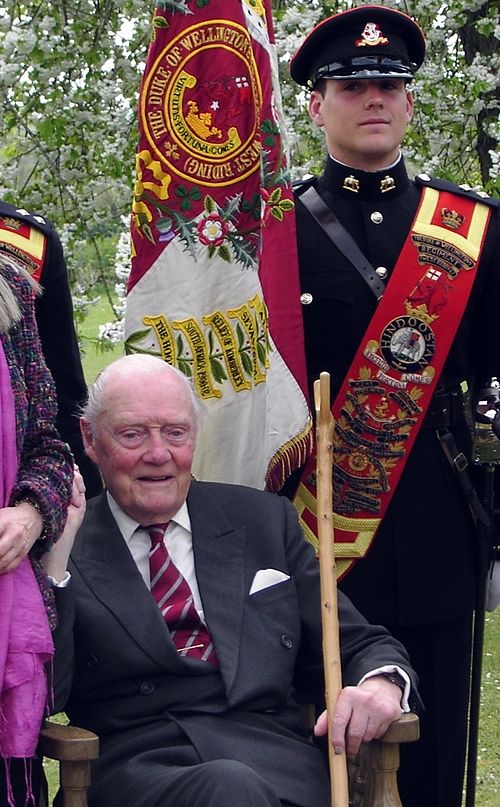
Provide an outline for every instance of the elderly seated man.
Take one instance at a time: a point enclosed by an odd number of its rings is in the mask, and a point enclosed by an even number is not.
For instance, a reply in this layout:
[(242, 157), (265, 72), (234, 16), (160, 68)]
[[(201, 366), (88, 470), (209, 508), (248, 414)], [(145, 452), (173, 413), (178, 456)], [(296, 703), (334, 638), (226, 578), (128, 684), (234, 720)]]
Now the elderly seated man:
[[(56, 641), (56, 697), (73, 722), (100, 734), (101, 754), (95, 765), (89, 797), (90, 807), (319, 807), (330, 804), (328, 775), (321, 751), (312, 745), (298, 701), (321, 702), (323, 697), (321, 608), (318, 566), (312, 547), (303, 538), (293, 506), (285, 498), (241, 486), (194, 481), (190, 473), (201, 409), (186, 378), (174, 368), (152, 356), (126, 356), (106, 367), (90, 390), (81, 426), (86, 452), (99, 465), (107, 490), (90, 502), (80, 527), (84, 501), (71, 509), (64, 535), (45, 558), (45, 568), (54, 583), (60, 615)], [(339, 601), (344, 686), (332, 715), (334, 748), (355, 754), (361, 742), (381, 736), (415, 695), (415, 677), (405, 650), (385, 629), (369, 625), (342, 594)], [(320, 736), (327, 732), (326, 713), (321, 714), (314, 731)]]

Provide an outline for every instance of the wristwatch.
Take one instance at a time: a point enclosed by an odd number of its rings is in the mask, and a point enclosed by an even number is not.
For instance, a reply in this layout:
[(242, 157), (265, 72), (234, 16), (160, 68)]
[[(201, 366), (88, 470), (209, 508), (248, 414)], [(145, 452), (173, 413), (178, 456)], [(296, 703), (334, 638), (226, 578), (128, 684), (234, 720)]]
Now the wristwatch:
[(402, 691), (404, 693), (406, 689), (406, 682), (402, 675), (396, 671), (392, 672), (384, 672), (378, 673), (387, 679), (392, 683), (398, 686)]

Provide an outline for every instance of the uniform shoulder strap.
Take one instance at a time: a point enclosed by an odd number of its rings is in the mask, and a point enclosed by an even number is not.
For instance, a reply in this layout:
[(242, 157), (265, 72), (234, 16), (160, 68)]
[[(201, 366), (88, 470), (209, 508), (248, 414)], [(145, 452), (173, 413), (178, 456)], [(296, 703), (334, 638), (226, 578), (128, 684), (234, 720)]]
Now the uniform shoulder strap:
[(379, 301), (385, 290), (385, 284), (377, 275), (375, 270), (349, 233), (339, 221), (318, 192), (312, 184), (307, 190), (298, 197), (325, 233), (358, 272)]

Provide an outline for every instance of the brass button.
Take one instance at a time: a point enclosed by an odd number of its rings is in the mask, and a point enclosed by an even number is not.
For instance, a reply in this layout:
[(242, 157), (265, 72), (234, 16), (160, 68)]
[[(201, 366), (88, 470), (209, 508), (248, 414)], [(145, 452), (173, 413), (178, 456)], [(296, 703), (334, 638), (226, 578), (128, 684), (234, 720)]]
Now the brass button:
[(300, 295), (300, 302), (304, 305), (308, 305), (312, 303), (313, 299), (313, 295), (310, 293), (306, 292)]
[(371, 220), (374, 224), (381, 224), (383, 221), (383, 217), (382, 213), (378, 211), (374, 211), (370, 216)]

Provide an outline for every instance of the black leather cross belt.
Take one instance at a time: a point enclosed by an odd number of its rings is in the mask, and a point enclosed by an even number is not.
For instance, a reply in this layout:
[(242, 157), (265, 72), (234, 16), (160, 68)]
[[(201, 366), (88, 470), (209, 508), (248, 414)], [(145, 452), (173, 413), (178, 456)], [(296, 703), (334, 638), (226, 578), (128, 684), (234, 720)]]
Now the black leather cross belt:
[(466, 409), (464, 396), (460, 389), (449, 392), (436, 394), (432, 399), (421, 428), (428, 429), (447, 429), (459, 422), (464, 420)]

